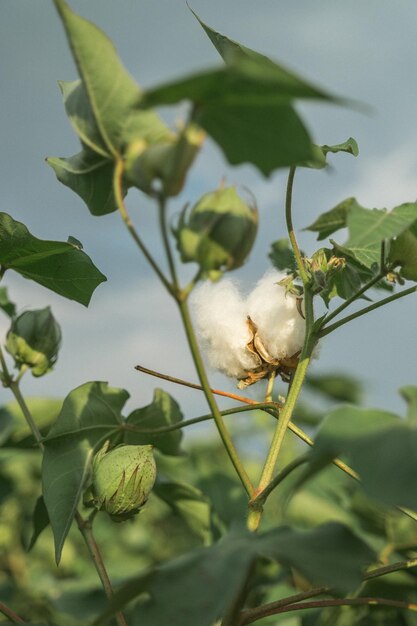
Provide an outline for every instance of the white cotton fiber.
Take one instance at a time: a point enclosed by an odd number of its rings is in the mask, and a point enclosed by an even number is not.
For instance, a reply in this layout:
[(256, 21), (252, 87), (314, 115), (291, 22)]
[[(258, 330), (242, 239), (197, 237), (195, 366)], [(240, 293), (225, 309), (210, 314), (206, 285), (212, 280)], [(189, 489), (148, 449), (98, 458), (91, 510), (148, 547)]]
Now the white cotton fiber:
[(256, 360), (247, 349), (246, 345), (251, 337), (246, 321), (248, 314), (257, 326), (260, 337), (270, 355), (277, 358), (290, 357), (302, 348), (305, 330), (305, 322), (297, 310), (295, 297), (289, 294), (285, 296), (285, 289), (276, 283), (286, 276), (272, 269), (266, 273), (246, 299), (242, 297), (235, 283), (229, 278), (224, 278), (216, 283), (205, 283), (195, 290), (192, 300), (192, 305), (198, 333), (211, 366), (235, 378), (243, 377), (246, 372), (256, 367)]
[(246, 322), (246, 307), (235, 284), (229, 279), (224, 279), (216, 283), (205, 282), (194, 292), (192, 302), (197, 328), (210, 364), (214, 368), (224, 372), (230, 376), (237, 378), (243, 376), (246, 371), (256, 366), (255, 358), (246, 350), (246, 345), (250, 338), (250, 334)]
[(257, 326), (261, 338), (270, 355), (278, 359), (291, 356), (302, 348), (305, 332), (305, 322), (298, 310), (295, 296), (285, 293), (285, 288), (277, 284), (286, 275), (275, 270), (270, 270), (260, 279), (254, 289), (249, 295), (247, 301), (247, 312)]

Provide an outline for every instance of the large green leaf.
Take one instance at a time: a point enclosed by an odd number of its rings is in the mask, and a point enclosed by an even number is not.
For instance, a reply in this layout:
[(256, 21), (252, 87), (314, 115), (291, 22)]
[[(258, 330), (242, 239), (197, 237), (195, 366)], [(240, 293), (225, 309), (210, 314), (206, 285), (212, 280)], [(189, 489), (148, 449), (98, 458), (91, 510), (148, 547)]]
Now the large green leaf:
[(370, 268), (380, 260), (380, 251), (382, 242), (398, 236), (417, 220), (417, 203), (407, 203), (396, 207), (389, 212), (376, 209), (369, 210), (358, 206), (351, 206), (347, 216), (347, 224), (349, 231), (348, 240), (342, 249), (364, 266)]
[(192, 485), (184, 483), (172, 482), (162, 482), (158, 481), (154, 486), (153, 493), (171, 507), (173, 511), (183, 519), (185, 523), (206, 545), (210, 543), (212, 539), (211, 522), (211, 506), (207, 497), (198, 489)]
[(222, 617), (241, 589), (252, 565), (259, 558), (275, 559), (285, 566), (294, 567), (314, 584), (325, 584), (341, 591), (353, 590), (360, 583), (362, 569), (375, 559), (373, 552), (345, 526), (335, 523), (319, 527), (311, 531), (301, 532), (285, 527), (278, 528), (264, 534), (255, 535), (247, 532), (233, 532), (209, 548), (198, 549), (158, 568), (146, 572), (126, 585), (115, 597), (111, 608), (120, 607), (139, 595), (146, 594), (142, 601), (132, 608), (132, 618), (140, 620), (150, 626), (196, 626), (211, 626)]
[[(180, 422), (183, 418), (181, 411), (176, 401), (167, 393), (160, 389), (155, 389), (152, 403), (145, 407), (134, 410), (127, 418), (126, 424), (149, 430), (166, 427)], [(177, 429), (170, 432), (163, 433), (153, 432), (145, 432), (143, 433), (126, 430), (124, 438), (125, 442), (129, 444), (136, 444), (141, 445), (152, 444), (162, 452), (169, 455), (182, 455), (180, 447), (182, 437), (182, 433), (181, 429)]]
[(47, 162), (53, 169), (59, 181), (71, 189), (83, 199), (91, 213), (96, 216), (108, 214), (116, 210), (117, 206), (113, 190), (114, 163), (84, 148), (81, 152), (69, 158), (63, 158), (53, 157), (47, 158)]
[(55, 5), (62, 20), (73, 56), (78, 69), (101, 140), (101, 145), (105, 146), (106, 151), (115, 156), (119, 153), (122, 141), (123, 129), (127, 119), (132, 110), (132, 105), (139, 97), (140, 91), (136, 83), (124, 68), (110, 39), (95, 25), (74, 13), (63, 0), (54, 0)]
[(143, 95), (141, 106), (145, 107), (172, 104), (187, 99), (194, 103), (194, 120), (204, 128), (221, 147), (230, 163), (252, 162), (267, 176), (276, 168), (316, 159), (316, 153), (304, 125), (292, 106), (292, 101), (297, 98), (335, 100), (330, 95), (306, 82), (269, 59), (234, 42), (203, 25), (226, 62), (225, 67), (201, 72), (148, 91)]
[[(360, 409), (354, 406), (345, 406), (331, 412), (323, 422), (316, 436), (316, 442), (310, 454), (312, 468), (319, 467), (337, 456), (346, 458), (350, 466), (359, 473), (365, 489), (369, 496), (389, 505), (399, 505), (417, 510), (417, 496), (415, 488), (415, 477), (417, 473), (417, 430), (414, 425), (400, 420), (394, 414), (372, 409)], [(307, 473), (311, 472), (311, 466)]]
[(54, 535), (56, 560), (59, 562), (63, 545), (74, 516), (82, 491), (86, 484), (93, 455), (106, 439), (110, 439), (119, 432), (122, 421), (121, 411), (129, 396), (126, 390), (108, 387), (107, 383), (99, 382), (89, 382), (71, 391), (65, 400), (57, 420), (49, 432), (45, 442), (45, 450), (42, 469), (43, 495)]
[(59, 294), (87, 306), (96, 287), (107, 279), (95, 266), (87, 255), (81, 250), (69, 243), (44, 240), (34, 237), (22, 223), (14, 220), (11, 216), (5, 213), (0, 213), (0, 265), (7, 269), (12, 269), (25, 277), (33, 280)]

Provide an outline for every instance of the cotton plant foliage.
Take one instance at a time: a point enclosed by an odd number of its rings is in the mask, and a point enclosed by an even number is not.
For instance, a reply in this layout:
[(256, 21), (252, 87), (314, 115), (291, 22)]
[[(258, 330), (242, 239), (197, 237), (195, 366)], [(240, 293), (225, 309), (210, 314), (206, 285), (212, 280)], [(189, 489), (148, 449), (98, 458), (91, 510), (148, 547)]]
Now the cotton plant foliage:
[(209, 363), (214, 368), (233, 378), (241, 379), (250, 371), (256, 369), (258, 362), (247, 346), (251, 339), (251, 332), (248, 323), (248, 315), (257, 328), (259, 336), (270, 357), (280, 360), (291, 357), (302, 349), (305, 332), (305, 321), (300, 313), (295, 296), (287, 292), (278, 282), (285, 278), (285, 274), (274, 270), (268, 270), (246, 297), (241, 293), (236, 282), (230, 278), (224, 278), (218, 282), (212, 283), (208, 281), (202, 284), (194, 293), (192, 303), (197, 330)]

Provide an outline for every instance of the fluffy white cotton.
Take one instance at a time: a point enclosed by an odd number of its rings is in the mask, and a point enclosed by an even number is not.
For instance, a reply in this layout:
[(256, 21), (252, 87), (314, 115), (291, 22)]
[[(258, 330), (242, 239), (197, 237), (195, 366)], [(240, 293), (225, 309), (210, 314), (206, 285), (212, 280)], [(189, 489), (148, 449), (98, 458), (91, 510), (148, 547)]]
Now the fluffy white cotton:
[(296, 297), (290, 294), (285, 294), (285, 288), (277, 284), (286, 275), (275, 270), (270, 270), (262, 277), (247, 298), (247, 313), (258, 327), (260, 336), (270, 355), (279, 359), (293, 355), (302, 348), (305, 334), (305, 321), (297, 310)]
[(224, 279), (217, 283), (206, 282), (195, 291), (192, 302), (197, 328), (210, 364), (213, 368), (218, 369), (233, 377), (238, 378), (244, 375), (245, 371), (253, 368), (257, 365), (254, 358), (245, 347), (251, 336), (246, 323), (246, 306), (235, 284), (229, 279)]
[(289, 294), (285, 296), (285, 289), (276, 283), (286, 276), (272, 269), (264, 275), (247, 298), (242, 297), (235, 283), (229, 278), (224, 278), (217, 283), (204, 283), (193, 293), (192, 304), (197, 330), (211, 366), (235, 378), (243, 377), (247, 371), (256, 367), (256, 360), (247, 349), (246, 345), (251, 337), (246, 321), (248, 314), (257, 326), (261, 340), (271, 356), (279, 359), (285, 356), (291, 356), (302, 348), (305, 330), (305, 322), (297, 310), (295, 297)]

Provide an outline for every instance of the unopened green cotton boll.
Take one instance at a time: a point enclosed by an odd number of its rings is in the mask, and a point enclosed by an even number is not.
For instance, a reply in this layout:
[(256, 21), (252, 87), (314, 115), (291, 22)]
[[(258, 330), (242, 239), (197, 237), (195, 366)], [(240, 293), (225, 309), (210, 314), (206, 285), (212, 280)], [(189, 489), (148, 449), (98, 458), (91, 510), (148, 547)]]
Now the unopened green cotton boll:
[(228, 187), (204, 194), (200, 200), (194, 205), (188, 215), (184, 211), (180, 219), (179, 225), (175, 232), (180, 253), (183, 262), (195, 262), (199, 264), (204, 273), (210, 275), (214, 272), (232, 270), (241, 266), (251, 250), (255, 239), (258, 223), (257, 209), (243, 201), (238, 194), (235, 187)]
[(153, 452), (153, 445), (120, 445), (110, 450), (107, 441), (94, 457), (93, 465), (92, 488), (95, 504), (100, 509), (105, 511), (116, 521), (123, 521), (136, 514), (146, 502), (154, 485), (156, 477), (156, 467)]
[(125, 162), (125, 175), (131, 183), (146, 193), (160, 192), (166, 196), (175, 196), (182, 190), (188, 170), (192, 164), (205, 138), (205, 134), (198, 126), (190, 125), (181, 131), (178, 135), (172, 134), (160, 141), (148, 144), (142, 138), (135, 141), (127, 148)]
[(29, 367), (33, 375), (39, 377), (51, 370), (57, 358), (61, 340), (61, 330), (52, 313), (49, 306), (44, 309), (26, 311), (13, 320), (11, 327), (7, 335), (5, 347), (14, 359), (16, 367), (20, 369), (23, 366)]

